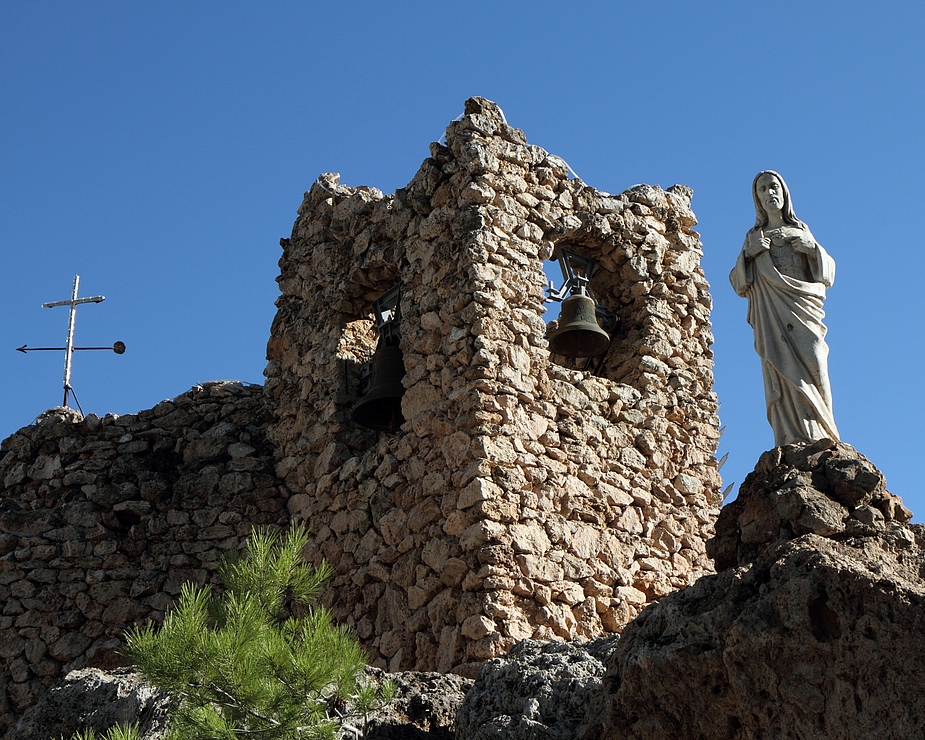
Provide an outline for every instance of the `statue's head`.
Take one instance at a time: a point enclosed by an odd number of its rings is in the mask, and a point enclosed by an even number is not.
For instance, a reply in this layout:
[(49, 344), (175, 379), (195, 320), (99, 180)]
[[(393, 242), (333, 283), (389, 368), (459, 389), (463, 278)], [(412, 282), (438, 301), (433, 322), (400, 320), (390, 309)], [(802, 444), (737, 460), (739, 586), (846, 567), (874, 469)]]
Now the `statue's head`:
[(753, 181), (752, 193), (756, 211), (756, 229), (768, 225), (768, 214), (765, 203), (768, 199), (766, 185), (773, 185), (775, 179), (779, 184), (778, 191), (782, 197), (782, 203), (780, 209), (784, 223), (800, 226), (804, 225), (795, 216), (788, 187), (783, 179), (776, 171), (768, 170), (757, 173)]

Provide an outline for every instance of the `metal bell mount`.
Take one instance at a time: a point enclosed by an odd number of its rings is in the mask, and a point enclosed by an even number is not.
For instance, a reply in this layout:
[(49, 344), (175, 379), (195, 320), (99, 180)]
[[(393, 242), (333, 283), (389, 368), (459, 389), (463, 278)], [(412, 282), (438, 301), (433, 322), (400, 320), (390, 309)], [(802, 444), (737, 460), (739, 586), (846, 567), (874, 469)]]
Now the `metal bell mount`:
[(596, 264), (593, 260), (578, 255), (558, 247), (555, 251), (565, 280), (559, 291), (549, 288), (548, 299), (563, 302), (556, 328), (548, 335), (549, 347), (552, 353), (571, 358), (592, 357), (602, 354), (610, 345), (611, 337), (600, 325), (598, 318), (607, 316), (590, 291), (590, 279)]

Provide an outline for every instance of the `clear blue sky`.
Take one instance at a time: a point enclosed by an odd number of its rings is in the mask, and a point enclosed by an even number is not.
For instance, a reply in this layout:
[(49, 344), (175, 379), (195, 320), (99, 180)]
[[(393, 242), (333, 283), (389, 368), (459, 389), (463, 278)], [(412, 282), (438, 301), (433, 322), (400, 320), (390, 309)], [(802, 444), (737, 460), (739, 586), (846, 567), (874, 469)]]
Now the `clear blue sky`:
[(797, 214), (838, 262), (837, 278), (826, 303), (835, 416), (843, 436), (885, 472), (890, 487), (925, 521), (925, 493), (920, 482), (923, 406), (922, 222), (925, 217), (925, 60), (925, 5), (915, 2), (557, 2), (381, 3), (239, 2), (38, 2), (11, 0), (0, 4), (0, 438), (61, 401), (62, 358), (56, 353), (19, 354), (19, 345), (62, 346), (68, 311), (40, 309), (40, 303), (69, 297), (73, 274), (81, 274), (81, 295), (105, 294), (107, 301), (78, 309), (77, 345), (127, 343), (128, 353), (78, 352), (72, 383), (86, 413), (132, 413), (210, 379), (231, 378), (260, 383), (274, 306), (280, 237), (288, 236), (302, 195), (321, 171), (340, 171), (344, 185), (369, 184), (389, 192), (406, 184), (469, 95), (488, 96), (532, 142), (566, 159), (587, 184), (615, 193), (638, 183), (691, 185), (713, 294), (717, 392), (726, 431), (719, 454), (730, 452), (723, 478), (738, 485), (773, 441), (765, 416), (760, 370), (745, 317), (746, 302), (734, 295), (726, 278), (754, 216), (749, 186), (756, 171), (775, 168), (788, 180)]

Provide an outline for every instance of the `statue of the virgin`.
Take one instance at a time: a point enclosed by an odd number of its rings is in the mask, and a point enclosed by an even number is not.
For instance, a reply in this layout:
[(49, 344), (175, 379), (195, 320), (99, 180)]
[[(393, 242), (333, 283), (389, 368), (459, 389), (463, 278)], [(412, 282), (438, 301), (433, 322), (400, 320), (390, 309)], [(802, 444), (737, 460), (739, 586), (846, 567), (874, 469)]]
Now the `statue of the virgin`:
[(809, 229), (794, 214), (789, 191), (782, 177), (774, 171), (763, 171), (754, 178), (752, 189), (757, 218), (755, 226), (748, 233), (729, 280), (737, 294), (748, 299), (748, 322), (754, 328), (756, 350), (761, 359), (768, 418), (773, 430), (776, 446), (825, 438), (840, 439), (833, 417), (830, 385), (828, 376), (823, 304), (826, 290), (834, 281), (835, 263), (813, 236)]

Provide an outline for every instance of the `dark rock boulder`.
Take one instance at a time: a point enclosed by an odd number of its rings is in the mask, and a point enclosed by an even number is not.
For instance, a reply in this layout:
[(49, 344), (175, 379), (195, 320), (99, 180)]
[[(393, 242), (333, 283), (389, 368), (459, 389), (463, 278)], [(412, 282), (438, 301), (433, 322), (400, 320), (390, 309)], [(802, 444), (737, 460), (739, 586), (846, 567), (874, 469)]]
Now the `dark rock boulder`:
[(648, 608), (625, 629), (583, 725), (575, 736), (583, 740), (787, 738), (921, 738), (925, 722), (925, 527), (906, 524), (911, 515), (898, 498), (886, 491), (884, 478), (868, 460), (849, 447), (826, 440), (808, 445), (794, 445), (767, 452), (743, 485), (738, 499), (723, 509), (710, 548), (720, 571)]
[[(117, 724), (139, 724), (142, 740), (161, 740), (165, 737), (171, 703), (170, 696), (153, 688), (131, 669), (125, 668), (106, 672), (96, 669), (84, 669), (71, 672), (22, 717), (13, 734), (16, 740), (45, 740), (71, 737), (74, 732), (91, 729), (100, 734)], [(348, 716), (346, 721), (357, 731), (347, 728), (341, 734), (341, 740), (356, 740), (358, 731), (365, 740), (453, 740), (457, 712), (472, 681), (455, 675), (410, 672), (389, 674), (375, 668), (366, 668), (366, 680), (380, 686), (388, 678), (395, 684), (396, 694), (392, 701), (364, 717)]]
[(811, 443), (785, 446), (764, 453), (741, 487), (737, 499), (723, 508), (717, 521), (714, 536), (707, 544), (707, 552), (714, 560), (717, 571), (752, 562), (772, 544), (809, 534), (840, 539), (859, 536), (874, 536), (911, 541), (911, 537), (904, 526), (913, 516), (898, 497), (887, 491), (885, 478), (870, 461), (847, 444), (826, 439)]
[(139, 723), (143, 740), (159, 740), (165, 736), (171, 701), (168, 695), (161, 693), (143, 681), (141, 677), (130, 669), (116, 669), (110, 672), (89, 668), (72, 671), (58, 684), (48, 691), (42, 699), (22, 716), (12, 735), (17, 740), (45, 740), (71, 737), (74, 732), (92, 729), (99, 734), (118, 724)]
[[(472, 685), (472, 680), (457, 675), (421, 672), (404, 672), (390, 674), (369, 666), (366, 670), (367, 679), (378, 685), (387, 679), (395, 683), (396, 691), (394, 699), (370, 715), (362, 724), (362, 740), (452, 740), (456, 735), (456, 717), (467, 691)], [(355, 738), (355, 734), (348, 732), (342, 734), (344, 740)]]
[(457, 740), (571, 740), (585, 715), (590, 698), (598, 691), (607, 660), (617, 644), (619, 635), (582, 643), (546, 642), (526, 640), (518, 644), (506, 655), (490, 660), (481, 668), (475, 684), (466, 697), (458, 716)]

